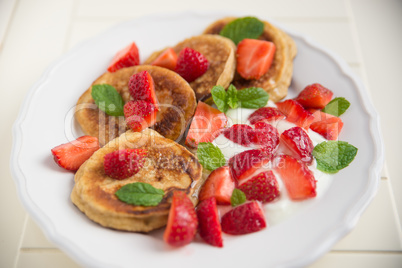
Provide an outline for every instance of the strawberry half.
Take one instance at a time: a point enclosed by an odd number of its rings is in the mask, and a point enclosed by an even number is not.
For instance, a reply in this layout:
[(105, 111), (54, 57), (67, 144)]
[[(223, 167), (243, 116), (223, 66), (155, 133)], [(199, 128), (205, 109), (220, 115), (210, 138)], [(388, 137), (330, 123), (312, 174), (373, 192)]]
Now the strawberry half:
[(230, 170), (228, 166), (223, 166), (214, 170), (208, 177), (201, 190), (199, 194), (199, 200), (205, 200), (215, 196), (216, 202), (221, 205), (231, 205), (231, 196), (233, 191), (235, 187), (235, 182), (231, 175)]
[(337, 140), (338, 136), (341, 131), (343, 127), (343, 123), (341, 119), (340, 118), (323, 112), (318, 110), (313, 115), (315, 118), (313, 122), (310, 126), (310, 129), (318, 133), (328, 140)]
[(112, 60), (112, 61), (107, 70), (110, 72), (114, 72), (120, 69), (127, 67), (138, 65), (140, 62), (139, 56), (139, 52), (135, 42), (134, 42), (129, 45), (117, 53)]
[(128, 85), (129, 90), (130, 94), (134, 100), (143, 100), (151, 103), (156, 106), (154, 107), (158, 110), (158, 103), (157, 98), (155, 92), (154, 82), (152, 76), (147, 72), (149, 71), (142, 71), (131, 76)]
[(224, 130), (223, 133), (226, 138), (234, 142), (243, 146), (248, 146), (255, 140), (255, 136), (254, 129), (248, 125), (242, 124), (235, 124), (232, 126)]
[(117, 180), (121, 180), (132, 176), (136, 174), (143, 167), (146, 155), (147, 155), (147, 150), (143, 149), (121, 149), (123, 150), (114, 151), (105, 155), (104, 160), (104, 166), (105, 174), (112, 178)]
[(286, 116), (276, 108), (272, 107), (263, 107), (261, 108), (260, 108), (251, 114), (248, 119), (252, 125), (262, 120), (270, 122), (282, 119)]
[(197, 214), (199, 225), (199, 233), (203, 240), (209, 244), (213, 246), (219, 247), (223, 247), (222, 231), (221, 228), (216, 199), (213, 196), (207, 199), (200, 202), (197, 208)]
[(303, 128), (307, 129), (313, 121), (314, 120), (314, 116), (308, 111), (303, 108), (303, 106), (296, 101), (294, 100), (290, 99), (285, 101), (276, 103), (276, 104), (278, 108), (282, 113), (286, 115), (286, 119), (290, 122), (291, 122)]
[(330, 90), (321, 85), (322, 84), (314, 83), (316, 84), (309, 85), (304, 88), (295, 99), (297, 101), (305, 108), (323, 109), (331, 100), (333, 96), (333, 92)]
[(313, 159), (312, 154), (314, 147), (313, 143), (308, 135), (302, 128), (298, 127), (294, 127), (289, 129), (288, 129), (281, 134), (280, 139), (283, 144), (288, 148), (294, 157), (306, 163), (307, 164), (311, 164)]
[(124, 114), (126, 119), (126, 123), (134, 132), (139, 132), (146, 128), (153, 126), (155, 124), (156, 118), (157, 110), (153, 104), (149, 102), (142, 100), (138, 100), (136, 101), (131, 101), (127, 102), (124, 106)]
[(100, 148), (98, 140), (96, 137), (88, 136), (82, 136), (71, 142), (54, 147), (51, 151), (54, 157), (54, 161), (61, 167), (68, 170), (74, 171), (78, 170), (81, 165), (88, 159), (92, 156), (92, 154)]
[(261, 207), (257, 201), (252, 201), (241, 205), (234, 208), (222, 216), (221, 223), (222, 231), (227, 234), (238, 235), (251, 233), (259, 231), (263, 229), (267, 226), (263, 211)]
[(266, 171), (262, 172), (239, 185), (238, 188), (245, 193), (247, 200), (255, 200), (260, 201), (264, 203), (271, 202), (277, 198), (280, 194), (279, 190), (279, 186), (275, 176), (272, 171)]
[(172, 48), (168, 48), (157, 57), (151, 64), (152, 65), (166, 68), (171, 70), (174, 71), (176, 67), (178, 57), (176, 53)]
[(276, 48), (274, 43), (267, 41), (263, 40), (251, 39), (244, 39), (237, 45), (237, 71), (243, 78), (248, 79), (258, 79), (268, 71), (273, 61), (275, 53)]
[(205, 56), (199, 52), (188, 47), (184, 47), (180, 52), (178, 56), (177, 63), (175, 70), (175, 72), (184, 78), (189, 83), (193, 81), (204, 74), (207, 70), (209, 66), (209, 63)]
[(237, 181), (241, 185), (242, 181), (250, 177), (257, 170), (263, 167), (271, 158), (266, 156), (261, 150), (253, 149), (252, 150), (248, 150), (240, 153), (236, 155), (229, 159), (229, 167), (232, 175)]
[(190, 243), (194, 238), (196, 234), (198, 226), (198, 221), (195, 209), (192, 202), (189, 198), (184, 192), (180, 191), (174, 191), (171, 206), (169, 213), (167, 225), (164, 234), (163, 238), (166, 243), (172, 246), (178, 247), (186, 245)]
[(287, 155), (279, 155), (274, 161), (278, 163), (275, 168), (284, 183), (290, 198), (293, 200), (303, 200), (317, 196), (316, 195), (316, 182), (312, 171), (308, 168), (306, 164), (299, 160), (291, 156)]
[(254, 124), (255, 130), (254, 140), (254, 144), (260, 145), (262, 150), (266, 156), (272, 156), (277, 148), (277, 147), (279, 143), (279, 134), (276, 128), (264, 121), (261, 121)]

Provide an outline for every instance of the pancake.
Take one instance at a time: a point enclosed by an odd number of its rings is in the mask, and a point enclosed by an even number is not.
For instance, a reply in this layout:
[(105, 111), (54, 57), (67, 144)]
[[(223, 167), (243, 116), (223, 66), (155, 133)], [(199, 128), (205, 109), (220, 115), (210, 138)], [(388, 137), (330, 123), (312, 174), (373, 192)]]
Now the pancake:
[[(184, 40), (173, 47), (173, 50), (178, 54), (183, 48), (188, 47), (198, 51), (206, 57), (209, 63), (209, 68), (205, 73), (190, 84), (196, 95), (197, 101), (200, 100), (212, 104), (211, 89), (216, 85), (220, 85), (226, 88), (229, 86), (233, 78), (236, 66), (235, 54), (236, 48), (235, 44), (230, 39), (215, 35), (199, 35)], [(164, 49), (153, 53), (145, 62), (145, 64), (151, 64), (166, 48)]]
[[(180, 139), (184, 132), (195, 111), (197, 105), (194, 92), (188, 83), (176, 73), (167, 69), (155, 66), (144, 65), (124, 68), (112, 73), (107, 72), (94, 81), (92, 85), (100, 84), (108, 84), (114, 86), (121, 95), (126, 104), (131, 98), (128, 88), (129, 78), (135, 73), (147, 70), (153, 78), (155, 87), (155, 91), (159, 104), (160, 109), (157, 115), (156, 122), (152, 128), (165, 137), (169, 139), (176, 140)], [(85, 134), (97, 137), (102, 145), (117, 137), (129, 129), (125, 122), (124, 117), (109, 116), (97, 107), (91, 95), (92, 86), (78, 99), (75, 116)]]
[[(251, 87), (260, 87), (270, 94), (270, 100), (277, 102), (286, 97), (289, 85), (290, 85), (293, 71), (293, 60), (297, 53), (297, 48), (295, 43), (291, 37), (281, 30), (269, 23), (264, 21), (264, 30), (259, 39), (273, 42), (276, 46), (276, 50), (273, 62), (268, 72), (258, 79), (247, 80), (243, 78), (236, 72), (232, 83), (239, 89)], [(238, 18), (234, 17), (227, 17), (213, 23), (205, 29), (204, 34), (219, 34), (225, 25)]]
[[(202, 175), (202, 168), (195, 156), (183, 147), (172, 141), (163, 137), (153, 130), (147, 129), (141, 132), (134, 132), (130, 130), (97, 151), (80, 167), (75, 176), (75, 184), (71, 194), (71, 199), (74, 204), (93, 221), (110, 228), (121, 230), (139, 232), (148, 232), (166, 225), (173, 192), (177, 190), (184, 191), (190, 198), (195, 206), (198, 201), (198, 193), (205, 179)], [(148, 150), (144, 166), (138, 173), (131, 177), (121, 180), (115, 180), (105, 175), (103, 164), (105, 155), (113, 151), (126, 148), (142, 148)], [(164, 197), (159, 205), (146, 207), (127, 204), (116, 198), (115, 193), (120, 187), (133, 182), (141, 182), (148, 183), (157, 188), (165, 191)]]

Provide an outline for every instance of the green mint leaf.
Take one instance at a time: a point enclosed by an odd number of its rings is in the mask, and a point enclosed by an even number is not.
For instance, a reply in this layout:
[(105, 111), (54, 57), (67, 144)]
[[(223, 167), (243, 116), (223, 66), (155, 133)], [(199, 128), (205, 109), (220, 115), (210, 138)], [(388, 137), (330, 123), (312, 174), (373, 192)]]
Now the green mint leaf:
[(217, 85), (219, 86), (214, 86), (211, 91), (211, 93), (213, 100), (217, 107), (220, 111), (226, 113), (226, 112), (228, 109), (227, 99), (227, 95), (225, 89), (221, 86)]
[(204, 168), (208, 170), (214, 170), (226, 164), (226, 161), (223, 154), (219, 148), (208, 142), (200, 142), (198, 145), (197, 152), (197, 156), (199, 161)]
[(117, 190), (115, 194), (119, 200), (129, 204), (143, 206), (155, 206), (159, 204), (163, 198), (164, 194), (163, 190), (155, 188), (151, 185), (147, 183), (136, 182), (122, 186), (119, 190)]
[(349, 107), (351, 103), (344, 98), (342, 97), (337, 97), (329, 102), (322, 110), (324, 112), (335, 116), (339, 116), (345, 112)]
[(336, 173), (340, 170), (348, 166), (352, 162), (355, 157), (357, 153), (358, 149), (352, 145), (346, 142), (342, 141), (325, 141), (315, 146), (312, 153), (315, 158), (317, 162), (317, 168), (322, 171), (328, 173)]
[(244, 108), (255, 109), (257, 109), (266, 106), (267, 103), (269, 98), (269, 94), (264, 90), (261, 88), (252, 87), (244, 89), (238, 91), (237, 94), (238, 99), (240, 102), (240, 106)]
[(237, 95), (238, 89), (237, 91), (236, 87), (231, 84), (228, 88), (227, 92), (227, 104), (228, 104), (230, 108), (235, 109), (238, 107), (238, 99)]
[(234, 189), (232, 193), (231, 199), (231, 205), (234, 207), (244, 203), (246, 200), (246, 198), (245, 193), (238, 189)]
[(107, 114), (113, 116), (124, 116), (124, 102), (121, 96), (113, 86), (106, 84), (102, 84), (98, 85), (93, 85), (91, 95), (99, 109), (103, 111)]
[(256, 39), (263, 33), (264, 29), (264, 23), (254, 17), (246, 17), (242, 18), (238, 18), (224, 26), (219, 35), (226, 37), (230, 39), (237, 45), (241, 41), (246, 38), (251, 39)]

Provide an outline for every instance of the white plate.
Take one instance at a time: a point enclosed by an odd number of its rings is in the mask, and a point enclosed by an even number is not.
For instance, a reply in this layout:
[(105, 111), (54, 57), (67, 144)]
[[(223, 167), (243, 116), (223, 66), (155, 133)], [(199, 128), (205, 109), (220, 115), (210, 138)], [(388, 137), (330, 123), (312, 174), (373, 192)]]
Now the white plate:
[(289, 97), (293, 96), (307, 84), (318, 82), (333, 90), (336, 96), (346, 97), (351, 103), (351, 107), (342, 117), (345, 124), (339, 139), (347, 141), (359, 148), (358, 155), (351, 165), (334, 176), (334, 181), (325, 196), (315, 200), (313, 204), (288, 220), (258, 233), (241, 236), (225, 236), (224, 249), (218, 249), (199, 241), (182, 248), (172, 250), (166, 246), (162, 240), (163, 229), (148, 235), (116, 231), (104, 228), (92, 222), (70, 202), (69, 196), (73, 186), (73, 174), (63, 170), (53, 163), (50, 148), (65, 142), (76, 135), (77, 126), (71, 123), (72, 110), (78, 98), (100, 74), (104, 72), (115, 52), (132, 41), (137, 43), (143, 60), (152, 52), (191, 36), (200, 34), (205, 27), (215, 20), (228, 15), (221, 13), (186, 13), (148, 16), (121, 24), (76, 47), (50, 67), (32, 88), (26, 98), (13, 129), (14, 141), (11, 159), (11, 167), (20, 198), (28, 211), (50, 240), (80, 264), (93, 267), (129, 267), (140, 264), (146, 267), (170, 266), (179, 263), (197, 267), (219, 266), (224, 267), (247, 267), (250, 263), (266, 267), (288, 267), (307, 265), (329, 250), (333, 245), (354, 227), (359, 217), (377, 191), (383, 159), (383, 148), (379, 130), (378, 117), (362, 84), (342, 59), (302, 35), (286, 30), (297, 41), (298, 53), (294, 63), (294, 75)]

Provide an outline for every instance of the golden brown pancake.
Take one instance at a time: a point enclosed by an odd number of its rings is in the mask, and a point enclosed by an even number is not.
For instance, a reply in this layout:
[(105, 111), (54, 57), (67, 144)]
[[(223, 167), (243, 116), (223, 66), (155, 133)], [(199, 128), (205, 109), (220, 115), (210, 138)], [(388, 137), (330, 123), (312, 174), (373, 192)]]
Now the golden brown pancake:
[[(275, 102), (279, 101), (287, 95), (287, 91), (291, 81), (293, 70), (293, 60), (297, 52), (296, 44), (286, 33), (267, 22), (264, 22), (264, 31), (259, 39), (273, 42), (276, 46), (276, 50), (273, 62), (269, 70), (259, 79), (255, 79), (247, 80), (243, 78), (236, 72), (232, 83), (239, 89), (250, 87), (261, 87), (270, 94), (270, 100)], [(208, 26), (204, 32), (204, 34), (219, 34), (225, 25), (238, 18), (234, 17), (228, 17), (217, 21)]]
[[(92, 85), (101, 84), (108, 84), (113, 86), (121, 95), (126, 104), (131, 98), (128, 88), (129, 78), (135, 73), (147, 70), (153, 78), (155, 86), (155, 91), (159, 104), (160, 109), (157, 115), (156, 122), (153, 128), (165, 137), (174, 140), (178, 139), (184, 132), (195, 111), (196, 105), (195, 95), (192, 89), (188, 83), (176, 73), (167, 69), (155, 66), (144, 65), (124, 68), (112, 73), (107, 72), (94, 81)], [(117, 137), (129, 129), (126, 125), (124, 117), (120, 117), (110, 116), (98, 109), (91, 95), (92, 86), (78, 99), (75, 116), (85, 134), (97, 137), (102, 145)]]
[[(75, 184), (71, 194), (71, 201), (92, 220), (106, 227), (121, 230), (139, 232), (148, 232), (166, 225), (173, 192), (178, 190), (185, 191), (195, 205), (198, 201), (198, 193), (205, 179), (202, 175), (202, 167), (194, 155), (184, 148), (171, 140), (167, 139), (150, 129), (139, 132), (129, 130), (97, 151), (80, 167), (75, 176)], [(143, 168), (134, 176), (121, 180), (116, 180), (107, 176), (104, 171), (104, 156), (111, 152), (127, 148), (142, 148), (149, 151)], [(115, 196), (115, 192), (123, 186), (135, 182), (141, 182), (148, 183), (159, 189), (163, 189), (165, 193), (164, 197), (159, 205), (150, 207), (132, 205), (122, 202)]]
[[(228, 87), (233, 78), (236, 66), (235, 54), (236, 48), (235, 44), (230, 39), (215, 35), (199, 35), (184, 40), (173, 47), (173, 50), (178, 54), (183, 48), (188, 47), (198, 51), (206, 57), (209, 63), (208, 69), (205, 73), (190, 84), (196, 95), (197, 101), (201, 100), (205, 102), (212, 103), (212, 100), (210, 92), (215, 85), (220, 85), (226, 88)], [(151, 64), (160, 54), (166, 50), (166, 47), (165, 49), (155, 52), (145, 61), (145, 64)]]

